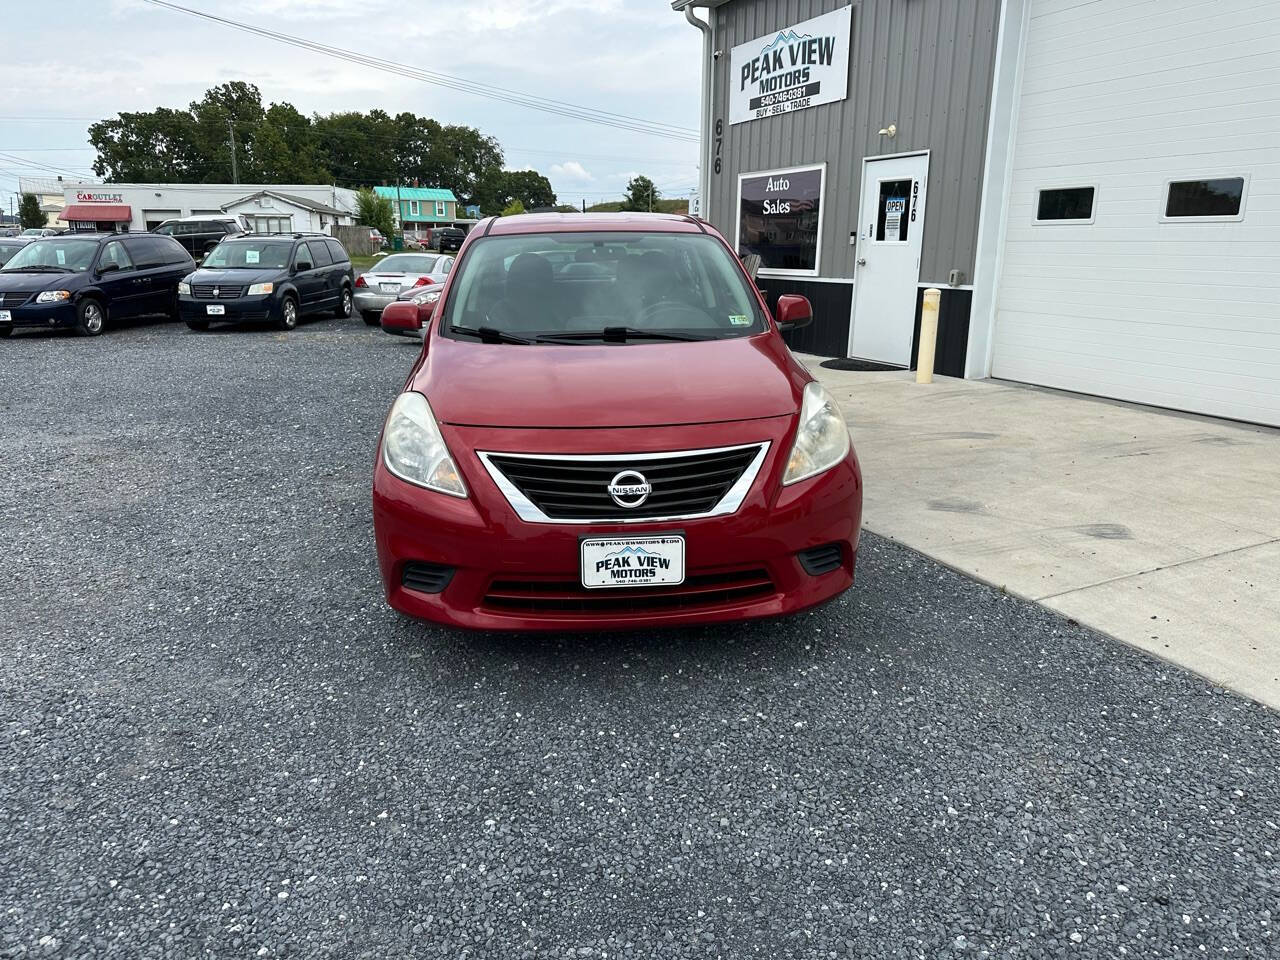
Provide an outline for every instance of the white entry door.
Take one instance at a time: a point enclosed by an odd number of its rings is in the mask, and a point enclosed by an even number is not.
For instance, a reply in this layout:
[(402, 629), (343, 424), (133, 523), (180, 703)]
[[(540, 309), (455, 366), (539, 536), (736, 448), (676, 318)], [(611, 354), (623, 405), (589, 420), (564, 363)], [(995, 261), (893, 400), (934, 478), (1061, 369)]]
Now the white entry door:
[(910, 366), (924, 221), (929, 154), (919, 154), (881, 159), (869, 158), (863, 161), (859, 225), (855, 249), (856, 259), (853, 318), (849, 356), (904, 367)]

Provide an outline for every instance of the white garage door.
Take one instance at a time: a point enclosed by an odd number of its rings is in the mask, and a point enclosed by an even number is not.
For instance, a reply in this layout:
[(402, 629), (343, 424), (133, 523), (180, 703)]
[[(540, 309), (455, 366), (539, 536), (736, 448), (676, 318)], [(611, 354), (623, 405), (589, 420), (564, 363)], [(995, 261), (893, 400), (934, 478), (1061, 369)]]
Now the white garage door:
[(181, 214), (180, 210), (172, 209), (143, 209), (143, 215), (144, 223), (147, 230), (153, 230), (166, 220), (179, 218)]
[(1136, 0), (1031, 0), (993, 348), (993, 376), (1280, 426), (1280, 4), (1247, 0)]

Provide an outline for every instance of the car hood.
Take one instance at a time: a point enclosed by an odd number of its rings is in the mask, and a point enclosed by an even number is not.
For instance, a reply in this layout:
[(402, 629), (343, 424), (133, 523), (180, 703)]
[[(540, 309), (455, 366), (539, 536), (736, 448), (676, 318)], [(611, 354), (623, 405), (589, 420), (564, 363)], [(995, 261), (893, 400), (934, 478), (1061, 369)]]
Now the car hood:
[(35, 272), (31, 273), (2, 270), (0, 274), (0, 291), (11, 292), (31, 292), (47, 289), (62, 289), (67, 287), (67, 281), (72, 278), (79, 278), (82, 274), (72, 273)]
[(277, 268), (270, 268), (262, 270), (236, 269), (208, 269), (200, 268), (186, 278), (188, 283), (209, 284), (248, 285), (256, 283), (272, 281), (279, 282), (283, 271)]
[(657, 426), (744, 420), (794, 414), (799, 408), (804, 385), (811, 378), (776, 335), (704, 342), (613, 345), (495, 345), (431, 336), (428, 351), (406, 387), (425, 394), (439, 420), (455, 425), (527, 428), (597, 428)]

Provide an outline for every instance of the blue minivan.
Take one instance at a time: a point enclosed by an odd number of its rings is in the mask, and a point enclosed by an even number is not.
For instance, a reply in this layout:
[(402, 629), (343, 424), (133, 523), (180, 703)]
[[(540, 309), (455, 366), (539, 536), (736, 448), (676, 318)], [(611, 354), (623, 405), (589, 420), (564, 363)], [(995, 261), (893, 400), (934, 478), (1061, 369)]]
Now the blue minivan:
[(70, 328), (85, 336), (97, 336), (109, 322), (151, 315), (178, 318), (178, 283), (196, 268), (192, 257), (173, 238), (146, 234), (68, 234), (32, 240), (0, 267), (0, 338), (22, 328)]

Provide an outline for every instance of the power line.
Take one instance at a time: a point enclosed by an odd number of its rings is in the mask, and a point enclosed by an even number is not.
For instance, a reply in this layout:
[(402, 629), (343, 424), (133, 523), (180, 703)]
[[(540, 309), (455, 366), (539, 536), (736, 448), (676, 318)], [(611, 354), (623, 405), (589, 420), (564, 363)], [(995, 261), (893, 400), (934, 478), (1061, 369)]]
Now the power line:
[(361, 54), (218, 16), (163, 0), (143, 0), (149, 4), (221, 24), (228, 27), (303, 49), (309, 50), (411, 79), (564, 117), (649, 135), (695, 143), (699, 141), (697, 133), (691, 129), (533, 95), (439, 72), (412, 68), (396, 62)]

